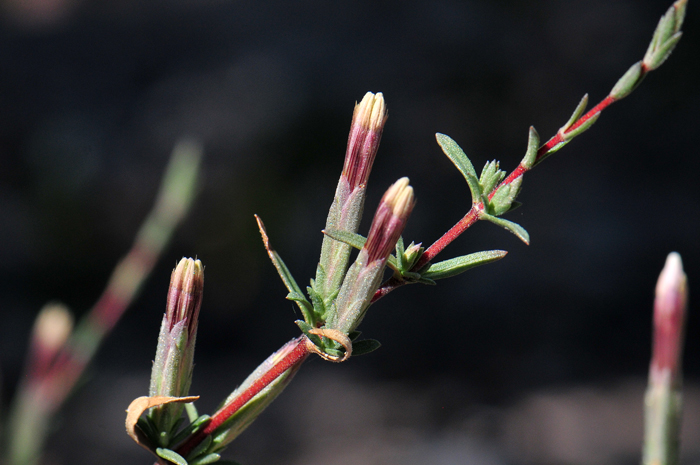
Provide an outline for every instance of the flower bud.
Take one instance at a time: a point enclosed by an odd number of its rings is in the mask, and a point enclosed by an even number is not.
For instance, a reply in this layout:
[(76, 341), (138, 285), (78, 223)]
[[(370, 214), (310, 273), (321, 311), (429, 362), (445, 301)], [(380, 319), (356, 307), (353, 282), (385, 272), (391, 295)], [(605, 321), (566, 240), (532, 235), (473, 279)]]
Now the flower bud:
[(657, 282), (654, 306), (654, 319), (653, 353), (649, 373), (649, 381), (645, 396), (644, 406), (645, 428), (642, 465), (675, 464), (679, 463), (679, 443), (682, 407), (682, 377), (681, 364), (684, 327), (687, 299), (687, 285), (686, 276), (683, 271), (680, 255), (674, 252), (669, 255)]
[(368, 237), (354, 264), (348, 270), (330, 316), (327, 327), (339, 330), (347, 334), (358, 326), (371, 302), (372, 297), (380, 285), (387, 260), (402, 233), (415, 204), (413, 190), (409, 183), (408, 178), (401, 178), (386, 191), (375, 214)]
[[(202, 263), (198, 260), (183, 258), (173, 270), (167, 298), (166, 311), (161, 325), (156, 356), (152, 370), (149, 396), (185, 397), (188, 393), (193, 373), (193, 360), (198, 318), (202, 300), (204, 279)], [(160, 431), (166, 433), (164, 440), (167, 445), (167, 436), (182, 412), (184, 406), (178, 402), (154, 408), (150, 415)]]
[(341, 179), (345, 178), (351, 192), (358, 188), (366, 185), (379, 145), (386, 120), (388, 116), (382, 93), (373, 94), (369, 91), (360, 103), (355, 106), (352, 123), (347, 146), (345, 160)]
[(667, 258), (666, 263), (658, 279), (654, 307), (654, 321), (653, 352), (650, 370), (650, 380), (652, 384), (670, 376), (670, 380), (674, 384), (680, 383), (682, 350), (684, 335), (684, 326), (688, 292), (686, 275), (683, 270), (680, 254), (673, 252)]
[(35, 321), (32, 333), (29, 362), (29, 376), (38, 378), (45, 374), (68, 339), (71, 334), (73, 327), (73, 318), (69, 310), (65, 305), (58, 303), (49, 303), (43, 307)]
[(182, 323), (187, 327), (189, 337), (192, 338), (196, 333), (198, 322), (198, 317), (201, 305), (203, 286), (203, 268), (201, 261), (183, 258), (171, 274), (171, 280), (168, 293), (165, 316), (171, 332), (175, 325)]
[[(362, 216), (367, 182), (379, 145), (387, 116), (386, 104), (381, 93), (373, 94), (368, 92), (360, 103), (355, 106), (346, 152), (344, 166), (329, 213), (325, 228), (356, 233)], [(351, 246), (324, 236), (321, 255), (315, 282), (315, 290), (327, 301), (337, 294), (347, 268), (351, 251)]]

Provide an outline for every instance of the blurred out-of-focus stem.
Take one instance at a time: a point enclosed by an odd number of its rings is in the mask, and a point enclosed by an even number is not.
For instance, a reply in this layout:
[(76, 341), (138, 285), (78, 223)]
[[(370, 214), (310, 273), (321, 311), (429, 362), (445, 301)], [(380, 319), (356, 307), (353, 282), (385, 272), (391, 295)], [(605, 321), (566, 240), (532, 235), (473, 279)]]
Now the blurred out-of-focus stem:
[(153, 208), (139, 230), (132, 248), (116, 266), (105, 289), (94, 306), (81, 320), (62, 346), (54, 352), (49, 363), (43, 360), (40, 367), (32, 355), (41, 351), (42, 340), (34, 335), (22, 379), (12, 405), (5, 434), (7, 443), (5, 448), (8, 465), (32, 465), (38, 463), (51, 419), (73, 389), (104, 338), (112, 329), (136, 296), (177, 227), (189, 210), (196, 193), (202, 149), (198, 143), (186, 140), (177, 144), (172, 154)]

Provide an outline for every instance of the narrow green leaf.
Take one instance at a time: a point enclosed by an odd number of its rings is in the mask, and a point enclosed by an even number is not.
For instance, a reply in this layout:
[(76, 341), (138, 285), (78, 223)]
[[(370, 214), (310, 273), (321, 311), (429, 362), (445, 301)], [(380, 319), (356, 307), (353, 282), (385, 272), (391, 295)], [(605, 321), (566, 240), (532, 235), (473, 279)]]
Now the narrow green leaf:
[(302, 332), (306, 333), (312, 329), (314, 328), (306, 322), (302, 320), (296, 320), (295, 322), (297, 325), (302, 331)]
[[(255, 215), (265, 248), (270, 258), (285, 286), (291, 295), (303, 297), (303, 293), (297, 284), (291, 273), (277, 252), (271, 247), (268, 235), (261, 219), (258, 215)], [(295, 300), (304, 317), (309, 323), (314, 324), (315, 320), (311, 304), (305, 300)]]
[(199, 417), (199, 415), (197, 409), (194, 404), (195, 403), (189, 403), (185, 404), (185, 410), (189, 420), (191, 424), (192, 423), (196, 421)]
[(392, 270), (400, 273), (401, 272), (401, 268), (399, 267), (397, 258), (393, 255), (390, 255), (387, 260), (387, 266), (392, 269)]
[(421, 274), (415, 272), (405, 271), (401, 273), (402, 277), (406, 280), (412, 281), (416, 281), (420, 279), (421, 278)]
[(424, 278), (434, 280), (443, 279), (457, 275), (475, 267), (496, 261), (504, 257), (508, 251), (498, 250), (492, 250), (490, 251), (484, 251), (462, 256), (432, 264), (422, 276)]
[(482, 213), (479, 218), (486, 220), (502, 227), (508, 230), (515, 235), (524, 242), (529, 245), (529, 235), (525, 229), (521, 226), (513, 222), (506, 220), (502, 218), (495, 217), (486, 213)]
[(687, 0), (677, 0), (673, 5), (675, 12), (675, 22), (676, 20), (675, 28), (675, 32), (678, 32), (682, 26), (684, 21), (687, 4)]
[[(225, 428), (220, 428), (214, 432), (213, 445), (214, 443), (216, 449), (217, 448), (228, 438), (229, 429)], [(252, 402), (256, 399), (251, 399)]]
[(313, 343), (319, 347), (323, 347), (322, 341), (319, 336), (309, 333), (309, 331), (314, 328), (306, 322), (302, 320), (296, 320), (295, 322), (300, 329)]
[(677, 44), (681, 38), (682, 34), (683, 33), (679, 32), (674, 35), (665, 42), (657, 51), (652, 57), (649, 62), (644, 62), (648, 65), (649, 71), (654, 70), (661, 66), (667, 59), (671, 54)]
[(316, 282), (323, 283), (327, 282), (326, 281), (326, 274), (325, 269), (322, 265), (320, 262), (317, 266), (316, 276), (317, 280), (311, 279), (311, 285), (316, 291)]
[[(176, 433), (184, 421), (184, 417), (179, 417), (173, 424), (169, 432), (168, 431), (168, 436), (172, 438)], [(168, 446), (172, 444), (172, 439), (171, 441), (168, 445)]]
[(563, 132), (568, 130), (581, 116), (585, 110), (587, 106), (588, 102), (588, 94), (585, 94), (578, 104), (570, 118), (564, 126), (559, 130)]
[(359, 250), (362, 249), (366, 241), (366, 238), (358, 234), (353, 233), (349, 231), (345, 231), (333, 229), (322, 230), (324, 234), (333, 239), (344, 243), (349, 245)]
[(488, 196), (493, 190), (505, 177), (505, 172), (499, 169), (499, 162), (496, 160), (492, 160), (491, 162), (487, 162), (483, 169), (479, 179), (480, 190), (484, 197)]
[(300, 288), (293, 277), (291, 273), (284, 262), (276, 251), (272, 251), (272, 257), (273, 264), (277, 270), (279, 275), (290, 293), (294, 294), (296, 296), (304, 296)]
[(355, 341), (362, 333), (361, 331), (355, 330), (353, 331), (352, 331), (348, 334), (348, 338), (352, 341)]
[[(618, 100), (628, 96), (638, 85), (642, 79), (642, 62), (640, 61), (631, 66), (623, 76), (618, 81), (610, 92), (610, 96)], [(573, 136), (568, 138), (573, 138)]]
[(522, 183), (522, 175), (516, 179), (516, 180), (509, 184), (500, 187), (496, 192), (488, 204), (489, 207), (488, 212), (495, 216), (499, 216), (505, 213), (511, 209), (511, 206), (519, 193)]
[(208, 465), (213, 463), (218, 462), (221, 456), (217, 453), (213, 453), (201, 457), (192, 461), (191, 460), (189, 465)]
[(453, 163), (464, 177), (468, 184), (472, 197), (472, 203), (480, 201), (482, 192), (481, 191), (478, 178), (475, 170), (471, 162), (464, 152), (454, 140), (443, 134), (437, 133), (436, 136), (437, 141), (445, 154)]
[(402, 271), (406, 269), (406, 265), (404, 262), (404, 256), (405, 250), (403, 238), (404, 237), (400, 236), (396, 244), (396, 250), (397, 268)]
[(672, 6), (668, 8), (667, 12), (663, 15), (658, 24), (657, 29), (659, 32), (658, 37), (656, 42), (657, 46), (661, 44), (667, 40), (672, 35), (678, 31), (675, 29), (676, 21), (675, 8)]
[(310, 286), (306, 288), (312, 303), (314, 311), (317, 317), (322, 318), (326, 313), (326, 309), (325, 304), (322, 297), (313, 289), (314, 288)]
[(170, 435), (168, 431), (159, 431), (158, 435), (157, 436), (156, 444), (157, 444), (163, 447), (166, 447), (170, 445), (171, 439)]
[[(597, 120), (601, 114), (600, 110), (594, 114), (587, 120), (577, 128), (565, 134), (564, 137), (567, 142), (571, 140), (589, 129)], [(557, 151), (560, 147), (556, 147)], [(553, 149), (550, 153), (554, 151)]]
[(667, 10), (661, 18), (654, 32), (653, 37), (645, 54), (644, 59), (644, 63), (648, 65), (653, 61), (653, 57), (669, 38), (678, 32), (682, 25), (685, 12), (685, 2), (676, 2)]
[(571, 141), (569, 140), (563, 140), (563, 141), (557, 144), (544, 154), (535, 162), (534, 166), (538, 165), (547, 158), (561, 149)]
[(285, 298), (288, 300), (296, 302), (304, 302), (308, 303), (308, 301), (304, 295), (296, 293), (297, 292), (290, 292)]
[[(528, 144), (525, 156), (521, 161), (520, 165), (529, 170), (534, 166), (536, 159), (540, 143), (539, 135), (532, 125), (529, 130), (528, 139)], [(575, 114), (578, 109), (574, 112), (574, 116), (579, 117)], [(583, 98), (587, 100), (587, 95)], [(569, 122), (566, 124), (570, 126)], [(568, 126), (564, 126), (568, 129)]]
[(511, 204), (511, 206), (508, 211), (504, 212), (505, 213), (509, 213), (514, 210), (515, 210), (521, 206), (522, 206), (522, 203), (518, 201), (513, 201)]
[(159, 457), (177, 465), (188, 465), (188, 462), (181, 456), (174, 451), (166, 448), (157, 448), (156, 453)]
[(211, 435), (208, 435), (188, 454), (188, 460), (192, 460), (195, 459), (201, 455), (206, 454), (212, 443), (213, 439)]
[(346, 353), (342, 350), (332, 348), (328, 347), (323, 347), (323, 351), (327, 354), (336, 357), (341, 357)]
[(205, 414), (200, 416), (193, 422), (175, 435), (170, 441), (171, 445), (175, 445), (179, 444), (184, 441), (184, 439), (197, 432), (205, 426), (210, 422), (211, 418), (210, 416)]
[(297, 295), (303, 295), (302, 291), (296, 282), (288, 268), (284, 262), (276, 251), (272, 251), (270, 255), (272, 260), (273, 264), (277, 270), (280, 277), (284, 283), (290, 293), (293, 293)]
[(379, 341), (372, 339), (364, 339), (353, 343), (352, 355), (355, 356), (364, 355), (374, 351), (382, 345)]
[(196, 432), (203, 427), (208, 424), (211, 419), (210, 415), (204, 414), (197, 418), (191, 425), (193, 428), (193, 432)]
[(137, 425), (148, 439), (153, 443), (157, 443), (157, 439), (159, 434), (156, 427), (148, 415), (138, 418)]
[(405, 269), (409, 270), (413, 267), (423, 254), (425, 250), (421, 245), (421, 243), (417, 244), (411, 241), (411, 243), (405, 252)]

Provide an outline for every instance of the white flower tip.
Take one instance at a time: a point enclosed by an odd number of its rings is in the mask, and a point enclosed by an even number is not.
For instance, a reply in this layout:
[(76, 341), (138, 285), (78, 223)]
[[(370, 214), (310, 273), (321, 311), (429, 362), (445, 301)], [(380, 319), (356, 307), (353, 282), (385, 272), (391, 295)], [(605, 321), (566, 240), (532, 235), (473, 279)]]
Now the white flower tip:
[(663, 296), (672, 293), (677, 293), (683, 295), (687, 294), (687, 278), (683, 270), (681, 255), (676, 252), (671, 252), (668, 256), (664, 267), (657, 282), (656, 289), (656, 296)]
[(38, 343), (46, 350), (55, 351), (61, 348), (72, 332), (73, 324), (73, 319), (71, 313), (65, 305), (58, 303), (48, 303), (40, 312), (35, 323), (34, 330), (34, 339)]

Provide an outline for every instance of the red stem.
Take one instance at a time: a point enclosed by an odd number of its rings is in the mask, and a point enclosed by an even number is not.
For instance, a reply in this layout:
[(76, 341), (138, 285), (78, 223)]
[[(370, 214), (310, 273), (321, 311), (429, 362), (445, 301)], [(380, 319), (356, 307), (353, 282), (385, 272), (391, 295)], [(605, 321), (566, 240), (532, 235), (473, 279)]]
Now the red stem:
[[(439, 239), (427, 249), (416, 264), (412, 268), (413, 271), (419, 270), (426, 266), (430, 261), (448, 245), (479, 219), (479, 212), (483, 210), (483, 202), (472, 206), (468, 213)], [(380, 299), (395, 289), (406, 284), (406, 281), (396, 279), (392, 277), (377, 290), (371, 301), (373, 303)]]
[[(427, 249), (411, 271), (417, 271), (423, 268), (431, 261), (446, 247), (479, 219), (479, 214), (484, 208), (483, 202), (474, 205), (463, 218)], [(587, 121), (616, 101), (615, 97), (609, 96), (603, 100), (581, 117), (564, 132), (559, 132), (542, 146), (538, 149), (535, 164), (540, 160), (553, 148), (564, 141), (564, 136), (578, 128)], [(395, 289), (403, 285), (407, 282), (392, 278), (377, 290), (372, 300), (373, 303), (383, 297)], [(520, 165), (515, 169), (489, 194), (489, 201), (498, 189), (503, 186), (512, 183), (527, 172), (528, 168)]]
[(483, 202), (473, 205), (466, 215), (439, 239), (426, 250), (414, 267), (414, 270), (420, 270), (431, 261), (448, 245), (458, 237), (479, 219), (479, 214), (484, 208)]
[[(573, 131), (579, 127), (595, 115), (603, 110), (616, 101), (612, 96), (608, 96), (579, 119), (563, 133), (559, 132), (546, 143), (538, 149), (535, 164), (553, 148), (557, 145), (564, 141), (564, 135)], [(529, 170), (520, 164), (514, 171), (509, 174), (489, 196), (490, 200), (498, 188), (511, 183)]]
[(177, 453), (185, 458), (198, 444), (230, 418), (251, 399), (274, 381), (287, 370), (297, 364), (303, 362), (309, 353), (306, 347), (306, 339), (303, 335), (296, 340), (296, 346), (281, 360), (257, 380), (247, 389), (232, 401), (214, 414), (206, 427), (191, 437), (177, 449)]

